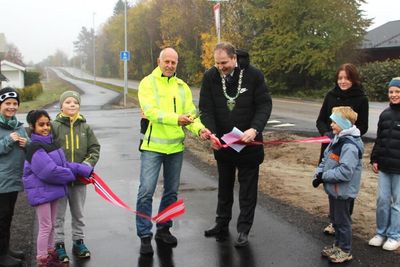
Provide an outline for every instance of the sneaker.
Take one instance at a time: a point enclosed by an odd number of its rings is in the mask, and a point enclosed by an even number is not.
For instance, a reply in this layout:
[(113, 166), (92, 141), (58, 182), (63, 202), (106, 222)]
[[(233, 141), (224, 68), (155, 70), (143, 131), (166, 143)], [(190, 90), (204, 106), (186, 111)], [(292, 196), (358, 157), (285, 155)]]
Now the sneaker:
[(49, 265), (49, 257), (47, 256), (37, 256), (36, 259), (36, 266), (39, 267), (48, 267)]
[(369, 240), (368, 244), (371, 246), (379, 247), (383, 245), (385, 242), (386, 238), (380, 235), (375, 235), (374, 237)]
[(73, 246), (72, 250), (75, 255), (80, 258), (89, 258), (90, 256), (90, 252), (86, 246), (83, 241), (83, 239), (81, 239), (73, 241)]
[(65, 245), (64, 242), (58, 242), (60, 243), (56, 243), (55, 248), (56, 252), (58, 256), (59, 261), (64, 263), (68, 263), (69, 262), (69, 258), (67, 254), (65, 249)]
[(61, 267), (65, 266), (64, 263), (59, 260), (58, 255), (55, 249), (48, 249), (48, 266), (51, 267)]
[(177, 238), (170, 233), (169, 228), (159, 228), (156, 233), (155, 238), (157, 241), (161, 241), (166, 244), (173, 246), (176, 246), (177, 244)]
[(142, 255), (146, 255), (150, 256), (153, 255), (154, 252), (152, 247), (151, 242), (152, 237), (150, 236), (145, 236), (147, 237), (142, 237), (141, 239), (140, 254)]
[(400, 240), (395, 240), (390, 238), (389, 237), (385, 243), (384, 243), (382, 248), (385, 250), (391, 251), (395, 250), (400, 247)]
[(339, 246), (333, 255), (329, 256), (329, 261), (333, 263), (341, 263), (352, 260), (353, 257), (352, 256), (350, 252), (344, 252), (341, 248), (340, 250)]
[(340, 248), (336, 246), (335, 245), (334, 243), (333, 245), (324, 247), (321, 252), (321, 255), (325, 257), (329, 257), (336, 253), (336, 251)]
[(329, 224), (325, 227), (323, 231), (324, 233), (329, 235), (333, 235), (335, 234), (335, 230), (332, 223)]

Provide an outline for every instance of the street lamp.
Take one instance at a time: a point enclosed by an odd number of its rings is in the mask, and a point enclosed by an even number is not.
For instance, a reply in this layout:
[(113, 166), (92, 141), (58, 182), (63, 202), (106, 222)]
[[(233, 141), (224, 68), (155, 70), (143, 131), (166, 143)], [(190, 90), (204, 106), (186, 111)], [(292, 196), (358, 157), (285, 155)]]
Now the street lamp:
[(96, 85), (96, 54), (95, 56), (96, 50), (95, 48), (96, 44), (95, 25), (95, 12), (93, 12), (93, 84)]
[[(127, 73), (128, 71), (127, 60), (124, 60), (124, 107), (126, 107), (126, 101), (128, 89)], [(124, 11), (124, 30), (125, 38), (124, 42), (125, 48), (124, 46), (124, 51), (128, 51), (127, 48), (127, 0), (125, 0)]]

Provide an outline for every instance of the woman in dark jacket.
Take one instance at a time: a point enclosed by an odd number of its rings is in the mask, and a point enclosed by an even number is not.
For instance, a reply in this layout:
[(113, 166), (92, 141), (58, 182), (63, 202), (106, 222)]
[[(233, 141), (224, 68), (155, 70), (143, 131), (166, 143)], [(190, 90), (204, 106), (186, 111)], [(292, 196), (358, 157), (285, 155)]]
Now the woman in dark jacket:
[[(332, 112), (332, 108), (339, 106), (350, 106), (358, 115), (357, 120), (355, 123), (356, 127), (360, 130), (361, 136), (367, 132), (368, 128), (369, 105), (367, 96), (366, 95), (361, 84), (360, 77), (356, 67), (350, 63), (344, 63), (336, 71), (336, 86), (326, 94), (323, 104), (316, 122), (316, 125), (321, 136), (326, 136), (333, 137), (332, 130), (330, 126), (331, 122), (329, 117)], [(330, 234), (334, 234), (334, 229), (331, 223), (326, 227), (324, 229), (324, 233)], [(321, 147), (319, 162), (320, 163), (323, 157), (324, 152), (328, 144), (322, 144)], [(350, 213), (352, 214), (354, 202), (352, 202)]]
[(67, 183), (75, 180), (77, 175), (88, 177), (91, 173), (93, 168), (85, 164), (67, 162), (63, 150), (55, 145), (50, 130), (50, 118), (47, 112), (43, 110), (38, 110), (29, 113), (28, 122), (32, 128), (31, 141), (27, 149), (27, 156), (24, 167), (23, 182), (29, 204), (34, 207), (38, 218), (39, 229), (37, 240), (37, 266), (49, 266), (50, 262), (54, 266), (63, 266), (58, 262), (58, 258), (54, 248), (54, 225), (57, 206), (57, 200), (63, 197), (67, 194)]

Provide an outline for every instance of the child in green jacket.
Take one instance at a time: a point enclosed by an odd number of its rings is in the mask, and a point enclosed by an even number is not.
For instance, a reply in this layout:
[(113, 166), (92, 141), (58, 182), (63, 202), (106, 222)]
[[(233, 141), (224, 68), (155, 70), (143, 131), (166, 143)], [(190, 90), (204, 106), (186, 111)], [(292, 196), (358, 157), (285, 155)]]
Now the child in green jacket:
[[(67, 160), (73, 162), (84, 163), (94, 167), (99, 158), (100, 150), (100, 146), (96, 137), (90, 126), (86, 123), (86, 119), (80, 114), (80, 96), (78, 92), (72, 91), (66, 91), (60, 97), (60, 105), (61, 111), (56, 117), (52, 124), (52, 129), (55, 143), (64, 149)], [(71, 213), (72, 221), (71, 225), (72, 229), (73, 253), (80, 258), (90, 258), (90, 252), (84, 243), (84, 234), (83, 229), (84, 225), (83, 216), (83, 211), (86, 195), (86, 186), (78, 182), (68, 185), (69, 194), (65, 197), (59, 200), (55, 228), (55, 247), (60, 261), (65, 263), (69, 262), (69, 258), (65, 251), (64, 236), (64, 223), (67, 204), (69, 204)]]

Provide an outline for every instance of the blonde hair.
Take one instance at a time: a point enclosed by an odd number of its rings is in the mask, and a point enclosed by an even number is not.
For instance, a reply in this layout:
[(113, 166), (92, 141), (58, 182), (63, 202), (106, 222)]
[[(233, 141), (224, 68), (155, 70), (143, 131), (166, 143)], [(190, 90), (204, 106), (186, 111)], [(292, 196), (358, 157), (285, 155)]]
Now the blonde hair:
[(357, 119), (358, 115), (350, 106), (340, 106), (332, 108), (332, 113), (339, 113), (341, 114), (343, 118), (347, 119), (354, 125)]

